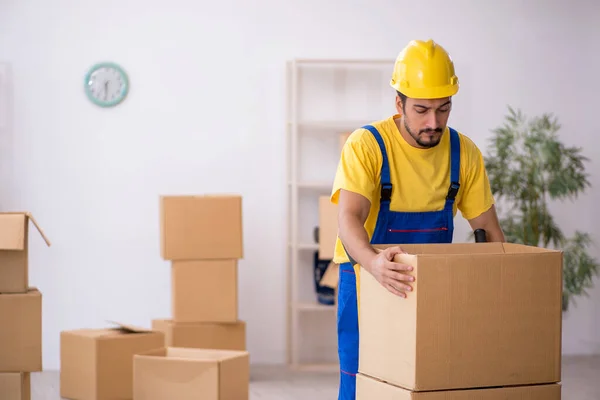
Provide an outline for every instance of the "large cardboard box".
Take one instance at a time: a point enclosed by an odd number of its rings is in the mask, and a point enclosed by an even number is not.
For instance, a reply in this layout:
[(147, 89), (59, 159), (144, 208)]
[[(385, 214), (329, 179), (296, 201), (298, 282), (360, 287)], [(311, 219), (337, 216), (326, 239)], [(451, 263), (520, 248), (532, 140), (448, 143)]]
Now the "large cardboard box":
[(171, 320), (161, 319), (156, 319), (152, 321), (152, 329), (165, 333), (165, 347), (172, 347), (197, 348), (228, 350), (246, 350), (246, 324), (243, 320), (233, 323), (199, 322), (175, 322)]
[(338, 206), (330, 202), (330, 196), (319, 196), (319, 258), (323, 260), (332, 260), (334, 256), (338, 232)]
[(413, 392), (400, 387), (388, 384), (382, 381), (359, 373), (356, 379), (356, 400), (561, 400), (561, 385), (557, 383), (551, 384), (475, 389), (453, 390), (447, 391)]
[(188, 400), (249, 400), (249, 354), (245, 351), (232, 351), (168, 347), (134, 356), (134, 400), (163, 400), (167, 399)]
[(238, 259), (229, 259), (227, 260), (204, 260), (172, 261), (171, 271), (172, 297), (172, 317), (175, 322), (238, 322), (238, 281), (237, 277)]
[(31, 392), (30, 373), (26, 372), (17, 372), (13, 373), (0, 373), (0, 400), (31, 400)]
[(242, 197), (237, 195), (184, 195), (180, 196), (160, 196), (160, 225), (161, 257), (166, 260), (230, 259), (243, 257)]
[[(405, 299), (391, 293), (362, 268), (360, 275), (360, 339), (359, 372), (414, 391), (443, 390), (497, 386), (538, 384), (559, 382), (561, 378), (562, 280), (562, 252), (514, 244), (490, 243), (456, 243), (458, 244), (400, 245), (408, 254), (397, 255), (395, 261), (413, 266), (413, 289)], [(375, 246), (381, 249), (390, 246)]]
[(0, 372), (37, 372), (42, 371), (42, 295), (38, 289), (31, 287), (27, 293), (0, 294)]
[(28, 260), (29, 238), (29, 221), (32, 222), (48, 246), (50, 246), (50, 242), (31, 214), (26, 212), (5, 212), (0, 214), (0, 293), (24, 293), (28, 291)]
[(62, 398), (74, 400), (100, 400), (133, 399), (133, 355), (153, 349), (164, 347), (164, 333), (116, 323), (117, 327), (102, 329), (82, 329), (60, 332), (60, 354), (61, 358), (60, 385), (60, 394)]

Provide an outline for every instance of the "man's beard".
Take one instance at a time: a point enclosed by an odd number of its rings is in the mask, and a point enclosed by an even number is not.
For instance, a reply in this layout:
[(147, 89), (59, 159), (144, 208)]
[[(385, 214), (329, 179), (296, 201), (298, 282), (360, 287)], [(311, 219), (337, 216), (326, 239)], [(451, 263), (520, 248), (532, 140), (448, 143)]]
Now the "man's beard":
[(431, 141), (423, 141), (420, 136), (423, 133), (431, 133), (435, 132), (438, 133), (443, 133), (443, 128), (429, 129), (424, 129), (419, 131), (418, 134), (414, 134), (412, 130), (409, 127), (405, 117), (404, 122), (405, 128), (409, 134), (416, 142), (420, 146), (424, 148), (432, 148), (436, 146), (441, 142), (442, 135), (440, 134), (436, 140), (435, 138)]

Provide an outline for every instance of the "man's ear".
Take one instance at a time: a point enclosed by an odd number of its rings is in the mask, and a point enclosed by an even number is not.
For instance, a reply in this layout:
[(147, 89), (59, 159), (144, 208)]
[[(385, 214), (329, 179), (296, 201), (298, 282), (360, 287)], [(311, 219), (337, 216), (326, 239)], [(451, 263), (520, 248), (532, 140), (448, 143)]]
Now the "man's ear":
[(396, 109), (398, 113), (398, 114), (403, 115), (404, 113), (404, 108), (402, 102), (402, 101), (399, 95), (396, 95)]

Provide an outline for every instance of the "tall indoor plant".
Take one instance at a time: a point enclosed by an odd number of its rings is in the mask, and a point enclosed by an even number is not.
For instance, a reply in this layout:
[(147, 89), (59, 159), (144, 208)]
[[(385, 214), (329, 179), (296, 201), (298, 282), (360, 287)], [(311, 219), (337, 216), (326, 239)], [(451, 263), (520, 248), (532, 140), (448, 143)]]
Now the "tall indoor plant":
[(508, 242), (560, 249), (564, 251), (564, 263), (563, 310), (566, 310), (574, 297), (586, 294), (599, 270), (599, 262), (588, 253), (588, 248), (592, 243), (590, 235), (577, 230), (571, 238), (566, 237), (554, 219), (548, 207), (550, 201), (573, 200), (590, 185), (584, 164), (588, 160), (581, 152), (581, 148), (565, 146), (558, 137), (560, 125), (552, 114), (545, 114), (529, 119), (525, 117), (521, 111), (509, 107), (504, 123), (494, 130), (485, 163), (489, 175), (492, 192), (501, 205), (499, 211), (501, 224)]

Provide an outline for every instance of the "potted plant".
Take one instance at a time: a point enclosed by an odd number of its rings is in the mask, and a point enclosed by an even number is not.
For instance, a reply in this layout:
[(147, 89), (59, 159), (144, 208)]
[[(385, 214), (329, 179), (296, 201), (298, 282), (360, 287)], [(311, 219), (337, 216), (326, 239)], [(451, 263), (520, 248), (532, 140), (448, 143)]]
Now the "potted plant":
[[(545, 114), (529, 119), (525, 117), (521, 111), (508, 107), (509, 111), (503, 124), (492, 131), (493, 135), (485, 162), (490, 181), (492, 191), (498, 202), (500, 223), (509, 242), (564, 250), (563, 293), (563, 311), (567, 310), (574, 297), (587, 294), (587, 290), (592, 287), (593, 280), (599, 271), (599, 262), (588, 253), (588, 249), (592, 242), (589, 233), (576, 231), (572, 237), (567, 238), (554, 219), (548, 207), (550, 201), (574, 200), (590, 185), (584, 164), (588, 159), (582, 155), (581, 148), (565, 146), (558, 137), (560, 125), (552, 114)], [(500, 208), (505, 208), (505, 213), (501, 212)]]

